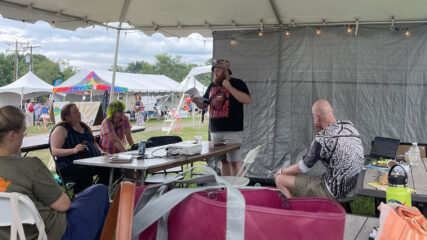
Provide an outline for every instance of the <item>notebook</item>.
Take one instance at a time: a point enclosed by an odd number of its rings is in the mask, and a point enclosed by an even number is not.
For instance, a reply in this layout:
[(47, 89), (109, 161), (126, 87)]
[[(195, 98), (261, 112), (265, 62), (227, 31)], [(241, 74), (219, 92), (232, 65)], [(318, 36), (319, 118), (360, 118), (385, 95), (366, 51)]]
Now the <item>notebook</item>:
[(395, 159), (398, 147), (400, 143), (399, 139), (388, 138), (382, 137), (375, 137), (374, 141), (372, 142), (372, 146), (371, 151), (368, 157), (367, 158), (371, 160), (382, 158), (391, 159)]
[(133, 156), (132, 155), (122, 154), (113, 154), (115, 155), (111, 155), (109, 160), (110, 160), (111, 163), (128, 163), (132, 162), (133, 158)]

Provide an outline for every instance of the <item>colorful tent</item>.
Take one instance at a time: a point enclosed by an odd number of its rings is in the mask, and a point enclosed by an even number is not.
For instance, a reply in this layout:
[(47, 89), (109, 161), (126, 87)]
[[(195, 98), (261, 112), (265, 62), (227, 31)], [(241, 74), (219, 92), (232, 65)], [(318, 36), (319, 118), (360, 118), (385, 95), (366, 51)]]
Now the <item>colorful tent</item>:
[[(83, 94), (86, 92), (91, 92), (95, 90), (101, 91), (110, 90), (111, 86), (110, 84), (103, 80), (93, 71), (91, 71), (83, 80), (76, 84), (72, 86), (62, 87), (55, 87), (53, 88), (53, 92), (65, 92), (69, 93), (71, 92), (75, 94)], [(128, 89), (123, 87), (115, 86), (114, 88), (114, 92), (119, 93), (124, 93), (128, 91)]]

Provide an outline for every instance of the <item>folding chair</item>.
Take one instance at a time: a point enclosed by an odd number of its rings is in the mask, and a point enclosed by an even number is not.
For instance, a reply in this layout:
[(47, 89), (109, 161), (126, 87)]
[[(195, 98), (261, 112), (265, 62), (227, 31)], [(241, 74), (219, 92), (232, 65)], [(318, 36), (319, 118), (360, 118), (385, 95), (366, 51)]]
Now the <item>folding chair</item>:
[(231, 184), (237, 186), (245, 186), (249, 184), (250, 180), (249, 178), (244, 177), (249, 168), (254, 161), (259, 152), (261, 148), (261, 145), (249, 151), (244, 160), (244, 162), (241, 168), (236, 175), (237, 176), (221, 176), (221, 178), (222, 178)]
[(37, 209), (31, 199), (27, 196), (23, 194), (15, 192), (10, 193), (6, 192), (0, 192), (0, 227), (5, 227), (10, 226), (10, 240), (16, 240), (18, 235), (20, 240), (26, 240), (25, 235), (22, 224), (29, 224), (34, 225), (35, 223), (39, 233), (38, 240), (47, 240), (47, 236), (45, 230), (45, 226), (43, 220), (40, 215)]
[[(75, 196), (74, 191), (75, 180), (70, 178), (64, 178), (61, 174), (56, 167), (56, 173), (58, 176), (58, 178), (55, 178), (58, 184), (64, 188), (65, 192), (67, 195), (71, 200), (74, 199)], [(51, 135), (54, 130), (56, 126), (54, 127), (53, 127), (49, 134), (49, 137), (48, 148), (51, 155), (54, 160), (55, 164), (57, 162), (57, 158), (56, 157), (52, 155), (51, 144)]]
[(110, 240), (114, 239), (119, 240), (126, 240), (131, 239), (131, 235), (132, 227), (133, 216), (135, 196), (135, 184), (130, 182), (121, 182), (116, 192), (105, 221), (104, 224), (100, 239), (103, 240)]

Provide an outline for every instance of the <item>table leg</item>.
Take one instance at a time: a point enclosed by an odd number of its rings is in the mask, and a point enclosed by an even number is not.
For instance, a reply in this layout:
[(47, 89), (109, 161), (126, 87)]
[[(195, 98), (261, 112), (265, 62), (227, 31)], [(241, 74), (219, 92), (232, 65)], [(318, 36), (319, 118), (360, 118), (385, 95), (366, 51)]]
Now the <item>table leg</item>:
[(112, 195), (113, 181), (114, 172), (114, 168), (110, 168), (110, 175), (109, 180), (108, 193), (109, 199), (112, 199)]
[(145, 180), (147, 176), (148, 173), (147, 170), (142, 170), (141, 173), (141, 186), (144, 186), (145, 184)]

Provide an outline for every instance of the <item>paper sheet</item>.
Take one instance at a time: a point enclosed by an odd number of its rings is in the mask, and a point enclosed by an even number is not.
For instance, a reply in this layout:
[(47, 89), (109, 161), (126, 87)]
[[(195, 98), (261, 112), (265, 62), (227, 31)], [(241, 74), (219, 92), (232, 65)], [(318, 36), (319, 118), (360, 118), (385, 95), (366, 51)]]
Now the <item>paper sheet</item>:
[(193, 97), (200, 97), (200, 93), (199, 92), (194, 86), (193, 88), (189, 89), (186, 91), (184, 92), (187, 94)]
[(192, 96), (192, 98), (193, 102), (198, 103), (203, 103), (207, 101), (209, 101), (209, 100), (201, 96), (200, 95), (199, 91), (195, 88), (194, 87), (184, 92), (187, 94), (191, 96)]

